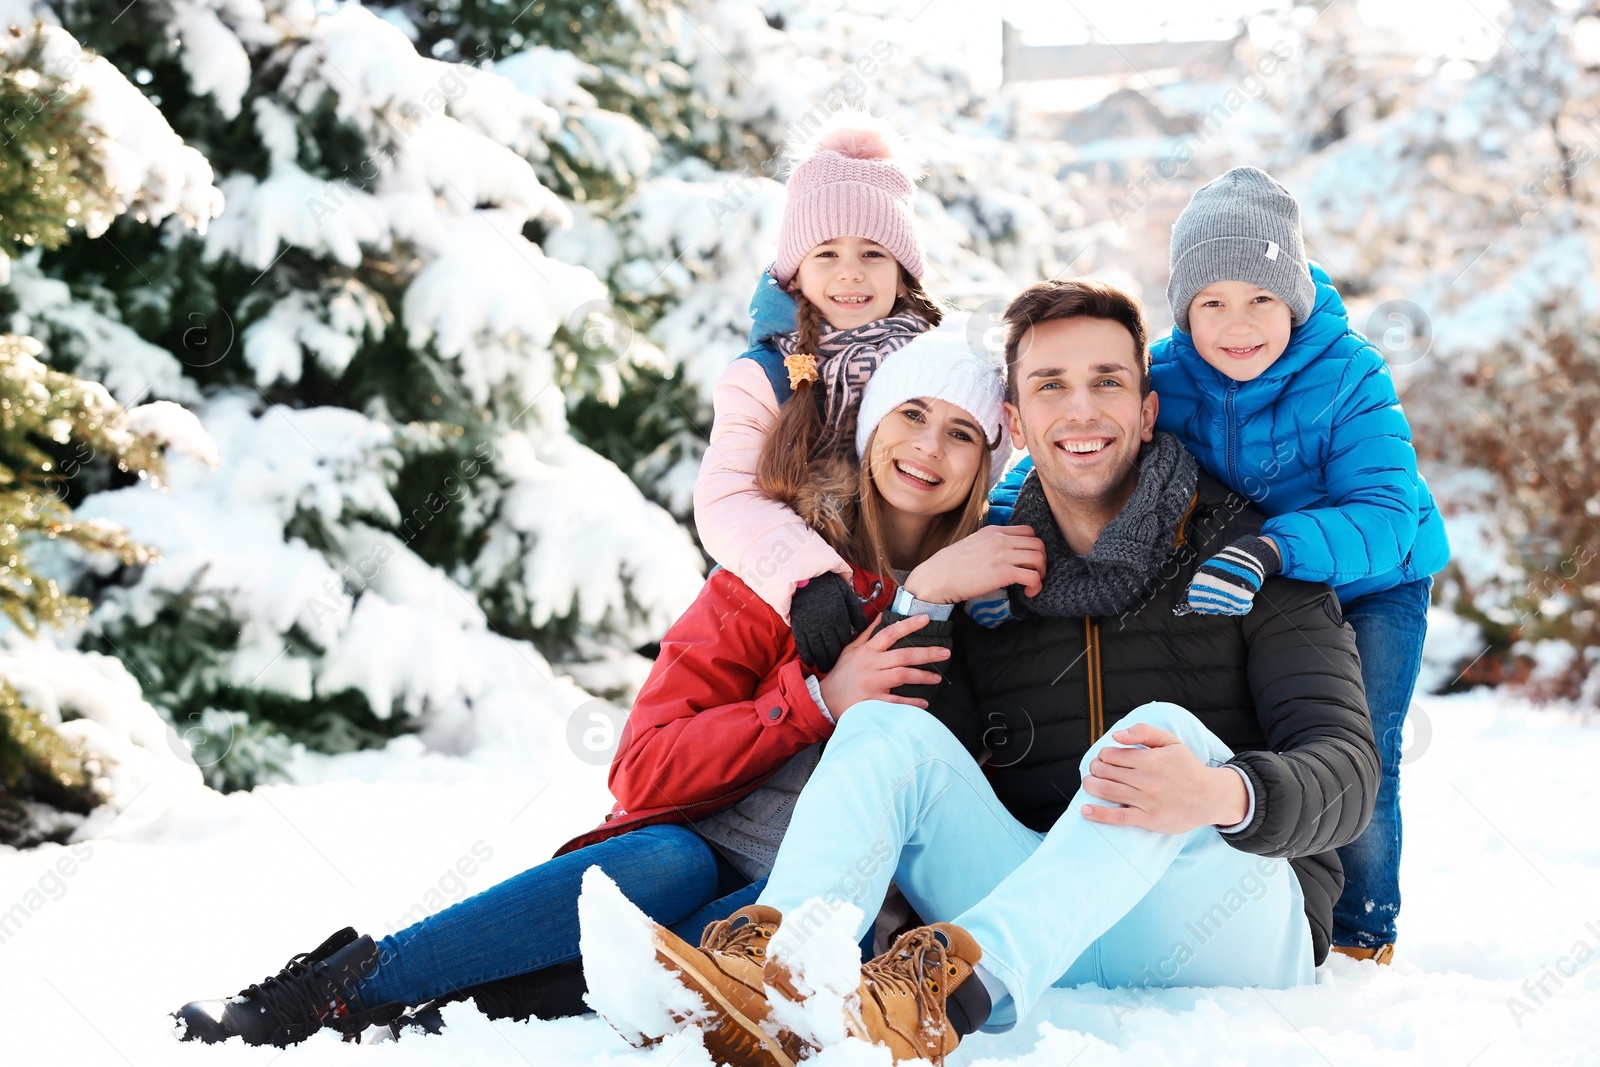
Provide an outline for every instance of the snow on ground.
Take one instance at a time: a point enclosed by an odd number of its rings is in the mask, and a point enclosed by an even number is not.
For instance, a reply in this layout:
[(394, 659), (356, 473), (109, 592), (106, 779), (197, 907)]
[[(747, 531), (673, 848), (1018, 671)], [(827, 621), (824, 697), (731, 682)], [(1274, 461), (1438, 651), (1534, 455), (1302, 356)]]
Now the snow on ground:
[[(228, 994), (264, 977), (347, 922), (378, 936), (541, 860), (569, 835), (596, 823), (607, 806), (603, 768), (564, 759), (553, 780), (491, 769), (403, 742), (385, 752), (309, 758), (298, 770), (300, 785), (266, 787), (141, 825), (136, 806), (93, 841), (0, 855), (0, 1030), (6, 1064), (231, 1065), (593, 1064), (638, 1067), (705, 1067), (710, 1061), (692, 1036), (636, 1052), (595, 1017), (536, 1024), (489, 1023), (468, 1004), (445, 1008), (446, 1033), (374, 1046), (346, 1046), (327, 1033), (291, 1050), (175, 1044), (164, 1014), (193, 998)], [(952, 1059), (953, 1067), (1142, 1064), (1438, 1064), (1466, 1066), (1594, 1063), (1600, 1019), (1600, 730), (1562, 711), (1532, 708), (1489, 693), (1421, 700), (1402, 778), (1408, 838), (1400, 955), (1392, 970), (1336, 958), (1320, 971), (1318, 986), (1295, 990), (1055, 991), (1038, 1015), (1009, 1035), (970, 1037)], [(824, 1067), (887, 1067), (884, 1051), (847, 1045), (828, 1052)]]

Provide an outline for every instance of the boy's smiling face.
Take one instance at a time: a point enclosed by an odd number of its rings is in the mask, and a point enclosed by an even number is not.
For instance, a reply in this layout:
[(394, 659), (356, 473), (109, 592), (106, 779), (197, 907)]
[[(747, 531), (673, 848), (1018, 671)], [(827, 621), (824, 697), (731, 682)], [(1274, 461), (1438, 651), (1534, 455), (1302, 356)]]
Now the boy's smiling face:
[(1238, 281), (1218, 281), (1204, 288), (1192, 300), (1189, 309), (1190, 330), (1195, 347), (1203, 360), (1231, 379), (1242, 382), (1253, 380), (1264, 372), (1283, 354), (1289, 342), (1293, 317), (1287, 304), (1272, 292), (1250, 283)]

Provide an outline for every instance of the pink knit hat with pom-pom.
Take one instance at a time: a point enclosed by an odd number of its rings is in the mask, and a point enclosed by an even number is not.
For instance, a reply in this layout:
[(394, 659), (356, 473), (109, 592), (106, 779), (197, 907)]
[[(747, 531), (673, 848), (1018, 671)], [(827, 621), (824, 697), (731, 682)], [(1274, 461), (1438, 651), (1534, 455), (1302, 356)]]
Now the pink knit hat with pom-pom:
[(788, 286), (805, 255), (819, 244), (843, 236), (865, 237), (885, 247), (918, 282), (924, 273), (923, 255), (912, 208), (916, 180), (921, 177), (920, 169), (902, 153), (895, 156), (896, 137), (886, 123), (862, 112), (843, 110), (836, 114), (802, 153), (790, 177), (773, 275), (781, 285)]

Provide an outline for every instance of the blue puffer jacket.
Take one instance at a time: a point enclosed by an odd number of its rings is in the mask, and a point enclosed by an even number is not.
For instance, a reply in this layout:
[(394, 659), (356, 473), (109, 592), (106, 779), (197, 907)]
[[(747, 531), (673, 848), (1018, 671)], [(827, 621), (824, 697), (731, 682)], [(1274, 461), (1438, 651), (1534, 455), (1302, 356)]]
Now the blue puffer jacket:
[(1160, 400), (1157, 428), (1174, 433), (1196, 456), (1202, 468), (1248, 498), (1270, 518), (1261, 533), (1272, 536), (1282, 550), (1286, 577), (1332, 584), (1343, 603), (1436, 573), (1449, 561), (1449, 549), (1442, 517), (1417, 466), (1410, 431), (1382, 354), (1349, 324), (1343, 301), (1320, 266), (1311, 265), (1318, 299), (1309, 318), (1292, 332), (1287, 350), (1260, 377), (1248, 382), (1235, 382), (1203, 361), (1188, 334), (1177, 329), (1152, 345), (1152, 385)]
[(779, 285), (769, 270), (763, 271), (750, 303), (752, 322), (749, 338), (749, 348), (739, 357), (755, 359), (765, 371), (779, 405), (785, 402), (792, 393), (782, 355), (772, 339), (780, 334), (793, 333), (798, 329), (796, 314), (797, 305), (793, 297)]
[[(1292, 332), (1288, 349), (1264, 374), (1249, 382), (1234, 382), (1202, 360), (1187, 333), (1177, 330), (1152, 345), (1152, 385), (1159, 398), (1158, 428), (1175, 434), (1208, 472), (1253, 501), (1270, 519), (1261, 529), (1282, 548), (1286, 577), (1332, 584), (1342, 603), (1436, 573), (1450, 560), (1443, 519), (1417, 466), (1408, 426), (1381, 354), (1349, 324), (1343, 302), (1320, 267), (1312, 265), (1318, 300), (1308, 320)], [(1026, 457), (991, 491), (988, 522), (1005, 524), (1032, 462)]]

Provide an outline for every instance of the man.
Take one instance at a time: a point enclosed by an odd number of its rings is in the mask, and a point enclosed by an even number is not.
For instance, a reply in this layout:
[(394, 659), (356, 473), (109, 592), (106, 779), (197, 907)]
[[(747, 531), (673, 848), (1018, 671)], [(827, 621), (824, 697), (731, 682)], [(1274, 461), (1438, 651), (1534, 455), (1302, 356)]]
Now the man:
[(1135, 300), (1105, 283), (1080, 280), (1035, 284), (1007, 308), (1007, 414), (1014, 443), (1027, 448), (1035, 464), (1016, 501), (1011, 528), (1045, 541), (1047, 566), (1037, 596), (1010, 589), (1011, 623), (985, 630), (953, 610), (939, 571), (926, 566), (909, 577), (886, 621), (921, 612), (934, 617), (912, 640), (954, 643), (943, 684), (920, 690), (930, 709), (870, 700), (846, 709), (801, 799), (760, 902), (709, 928), (698, 950), (657, 929), (657, 961), (706, 1002), (707, 1046), (721, 1063), (786, 1066), (827, 1039), (778, 1026), (771, 1001), (784, 998), (784, 1020), (802, 1018), (809, 983), (765, 952), (781, 922), (792, 940), (846, 900), (873, 917), (893, 881), (929, 926), (905, 933), (888, 953), (862, 966), (858, 1006), (847, 1008), (844, 1032), (888, 1046), (896, 1059), (943, 1057), (972, 1029), (1009, 1030), (1052, 984), (1289, 986), (1308, 983), (1328, 950), (1331, 909), (1343, 882), (1336, 849), (1358, 836), (1372, 812), (1379, 769), (1352, 636), (1328, 587), (1268, 577), (1247, 616), (1177, 614), (1199, 566), (1263, 519), (1198, 467), (1172, 436), (1154, 433), (1158, 400), (1150, 391), (1144, 322)]

